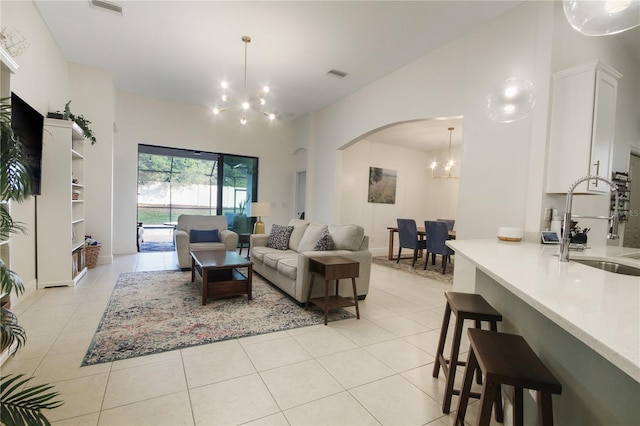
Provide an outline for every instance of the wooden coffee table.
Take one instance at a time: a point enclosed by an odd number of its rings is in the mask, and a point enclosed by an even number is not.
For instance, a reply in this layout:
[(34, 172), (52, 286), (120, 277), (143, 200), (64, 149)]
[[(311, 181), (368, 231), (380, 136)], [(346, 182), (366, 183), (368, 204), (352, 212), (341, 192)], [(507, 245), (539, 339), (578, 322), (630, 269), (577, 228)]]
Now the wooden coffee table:
[[(360, 318), (359, 311), (357, 290), (355, 278), (359, 276), (359, 262), (344, 257), (336, 256), (327, 256), (321, 257), (309, 257), (309, 271), (312, 275), (307, 300), (305, 306), (306, 310), (311, 302), (324, 310), (324, 324), (327, 325), (328, 321), (328, 310), (333, 309), (351, 306), (355, 306), (357, 319)], [(351, 278), (353, 294), (353, 302), (338, 295), (339, 280)], [(325, 292), (324, 297), (311, 298), (314, 282), (316, 276), (325, 281)], [(335, 280), (336, 284), (335, 289), (335, 296), (329, 296), (329, 284), (331, 280)]]
[[(217, 298), (247, 294), (248, 300), (252, 300), (252, 262), (232, 251), (194, 251), (190, 253), (192, 260), (192, 274), (191, 281), (195, 282), (197, 272), (202, 278), (202, 304), (206, 305), (209, 297)], [(246, 276), (239, 271), (239, 268), (247, 268), (247, 272)]]

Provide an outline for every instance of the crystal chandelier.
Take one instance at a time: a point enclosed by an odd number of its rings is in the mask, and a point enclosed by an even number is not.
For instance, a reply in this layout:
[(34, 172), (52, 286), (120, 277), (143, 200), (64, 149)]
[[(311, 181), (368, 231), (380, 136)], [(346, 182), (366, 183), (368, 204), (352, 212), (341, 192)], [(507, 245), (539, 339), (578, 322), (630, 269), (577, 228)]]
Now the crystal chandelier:
[(444, 168), (445, 174), (443, 175), (436, 175), (435, 170), (439, 164), (434, 160), (430, 165), (432, 173), (432, 179), (459, 179), (459, 176), (452, 176), (451, 172), (453, 167), (455, 163), (452, 156), (451, 139), (452, 141), (452, 131), (456, 128), (452, 127), (448, 127), (449, 135), (449, 161), (445, 164)]
[[(244, 51), (244, 72), (242, 100), (240, 104), (242, 114), (239, 122), (243, 125), (247, 124), (247, 111), (254, 109), (260, 112), (270, 120), (274, 120), (276, 116), (273, 112), (269, 112), (264, 110), (266, 103), (266, 98), (270, 90), (269, 86), (264, 86), (256, 96), (252, 98), (247, 97), (247, 47), (251, 40), (250, 36), (242, 36), (241, 40), (245, 44)], [(214, 115), (219, 115), (223, 112), (232, 107), (231, 102), (232, 100), (231, 95), (232, 91), (227, 81), (222, 81), (221, 86), (223, 93), (220, 99), (220, 104), (213, 109)]]

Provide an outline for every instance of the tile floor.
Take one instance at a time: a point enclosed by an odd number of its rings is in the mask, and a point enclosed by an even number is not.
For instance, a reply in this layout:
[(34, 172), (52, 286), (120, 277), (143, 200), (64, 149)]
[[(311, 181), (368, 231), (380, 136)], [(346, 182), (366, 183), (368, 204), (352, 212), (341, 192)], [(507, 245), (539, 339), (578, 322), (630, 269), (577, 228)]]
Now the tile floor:
[[(52, 383), (65, 405), (45, 413), (55, 425), (225, 425), (245, 424), (266, 425), (453, 425), (453, 415), (442, 415), (441, 406), (444, 378), (434, 379), (431, 374), (445, 302), (443, 294), (450, 286), (373, 264), (369, 296), (360, 304), (361, 318), (217, 343), (94, 366), (79, 367), (120, 272), (176, 269), (175, 253), (140, 253), (115, 257), (113, 264), (90, 269), (77, 287), (39, 290), (14, 308), (28, 334), (27, 345), (2, 365), (2, 374), (19, 372), (35, 376), (31, 383)], [(466, 421), (475, 421), (478, 403), (472, 399)], [(457, 397), (453, 398), (452, 408), (457, 408)]]

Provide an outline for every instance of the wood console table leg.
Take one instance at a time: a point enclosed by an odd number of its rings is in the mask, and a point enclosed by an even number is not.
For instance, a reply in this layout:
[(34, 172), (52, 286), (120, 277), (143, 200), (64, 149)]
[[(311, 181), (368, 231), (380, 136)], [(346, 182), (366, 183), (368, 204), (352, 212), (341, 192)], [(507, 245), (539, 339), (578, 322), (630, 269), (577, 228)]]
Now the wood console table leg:
[(393, 256), (394, 236), (394, 230), (390, 230), (389, 233), (388, 254), (388, 258), (389, 260), (393, 260)]
[(315, 278), (315, 274), (312, 274), (310, 281), (308, 295), (305, 305), (305, 310), (307, 310), (309, 305), (309, 301), (311, 298), (312, 291)]
[(360, 319), (359, 309), (358, 302), (358, 298), (356, 286), (356, 279), (354, 278), (352, 278), (352, 284), (354, 300), (356, 311), (357, 319)]
[[(325, 296), (324, 317), (324, 325), (327, 325), (328, 321), (329, 300), (329, 281), (325, 281)], [(336, 281), (336, 287), (338, 284), (337, 279)]]

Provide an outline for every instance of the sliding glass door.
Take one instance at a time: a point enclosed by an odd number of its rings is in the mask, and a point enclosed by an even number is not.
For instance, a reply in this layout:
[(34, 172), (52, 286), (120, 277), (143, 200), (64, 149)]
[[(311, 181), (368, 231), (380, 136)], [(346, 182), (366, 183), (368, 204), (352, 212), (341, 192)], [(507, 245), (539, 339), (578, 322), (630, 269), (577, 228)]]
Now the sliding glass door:
[(215, 215), (226, 215), (229, 228), (241, 233), (250, 232), (252, 228), (252, 219), (247, 217), (248, 203), (255, 199), (257, 191), (258, 158), (146, 145), (139, 145), (138, 164), (138, 221), (146, 227), (159, 226), (173, 226), (180, 214)]

